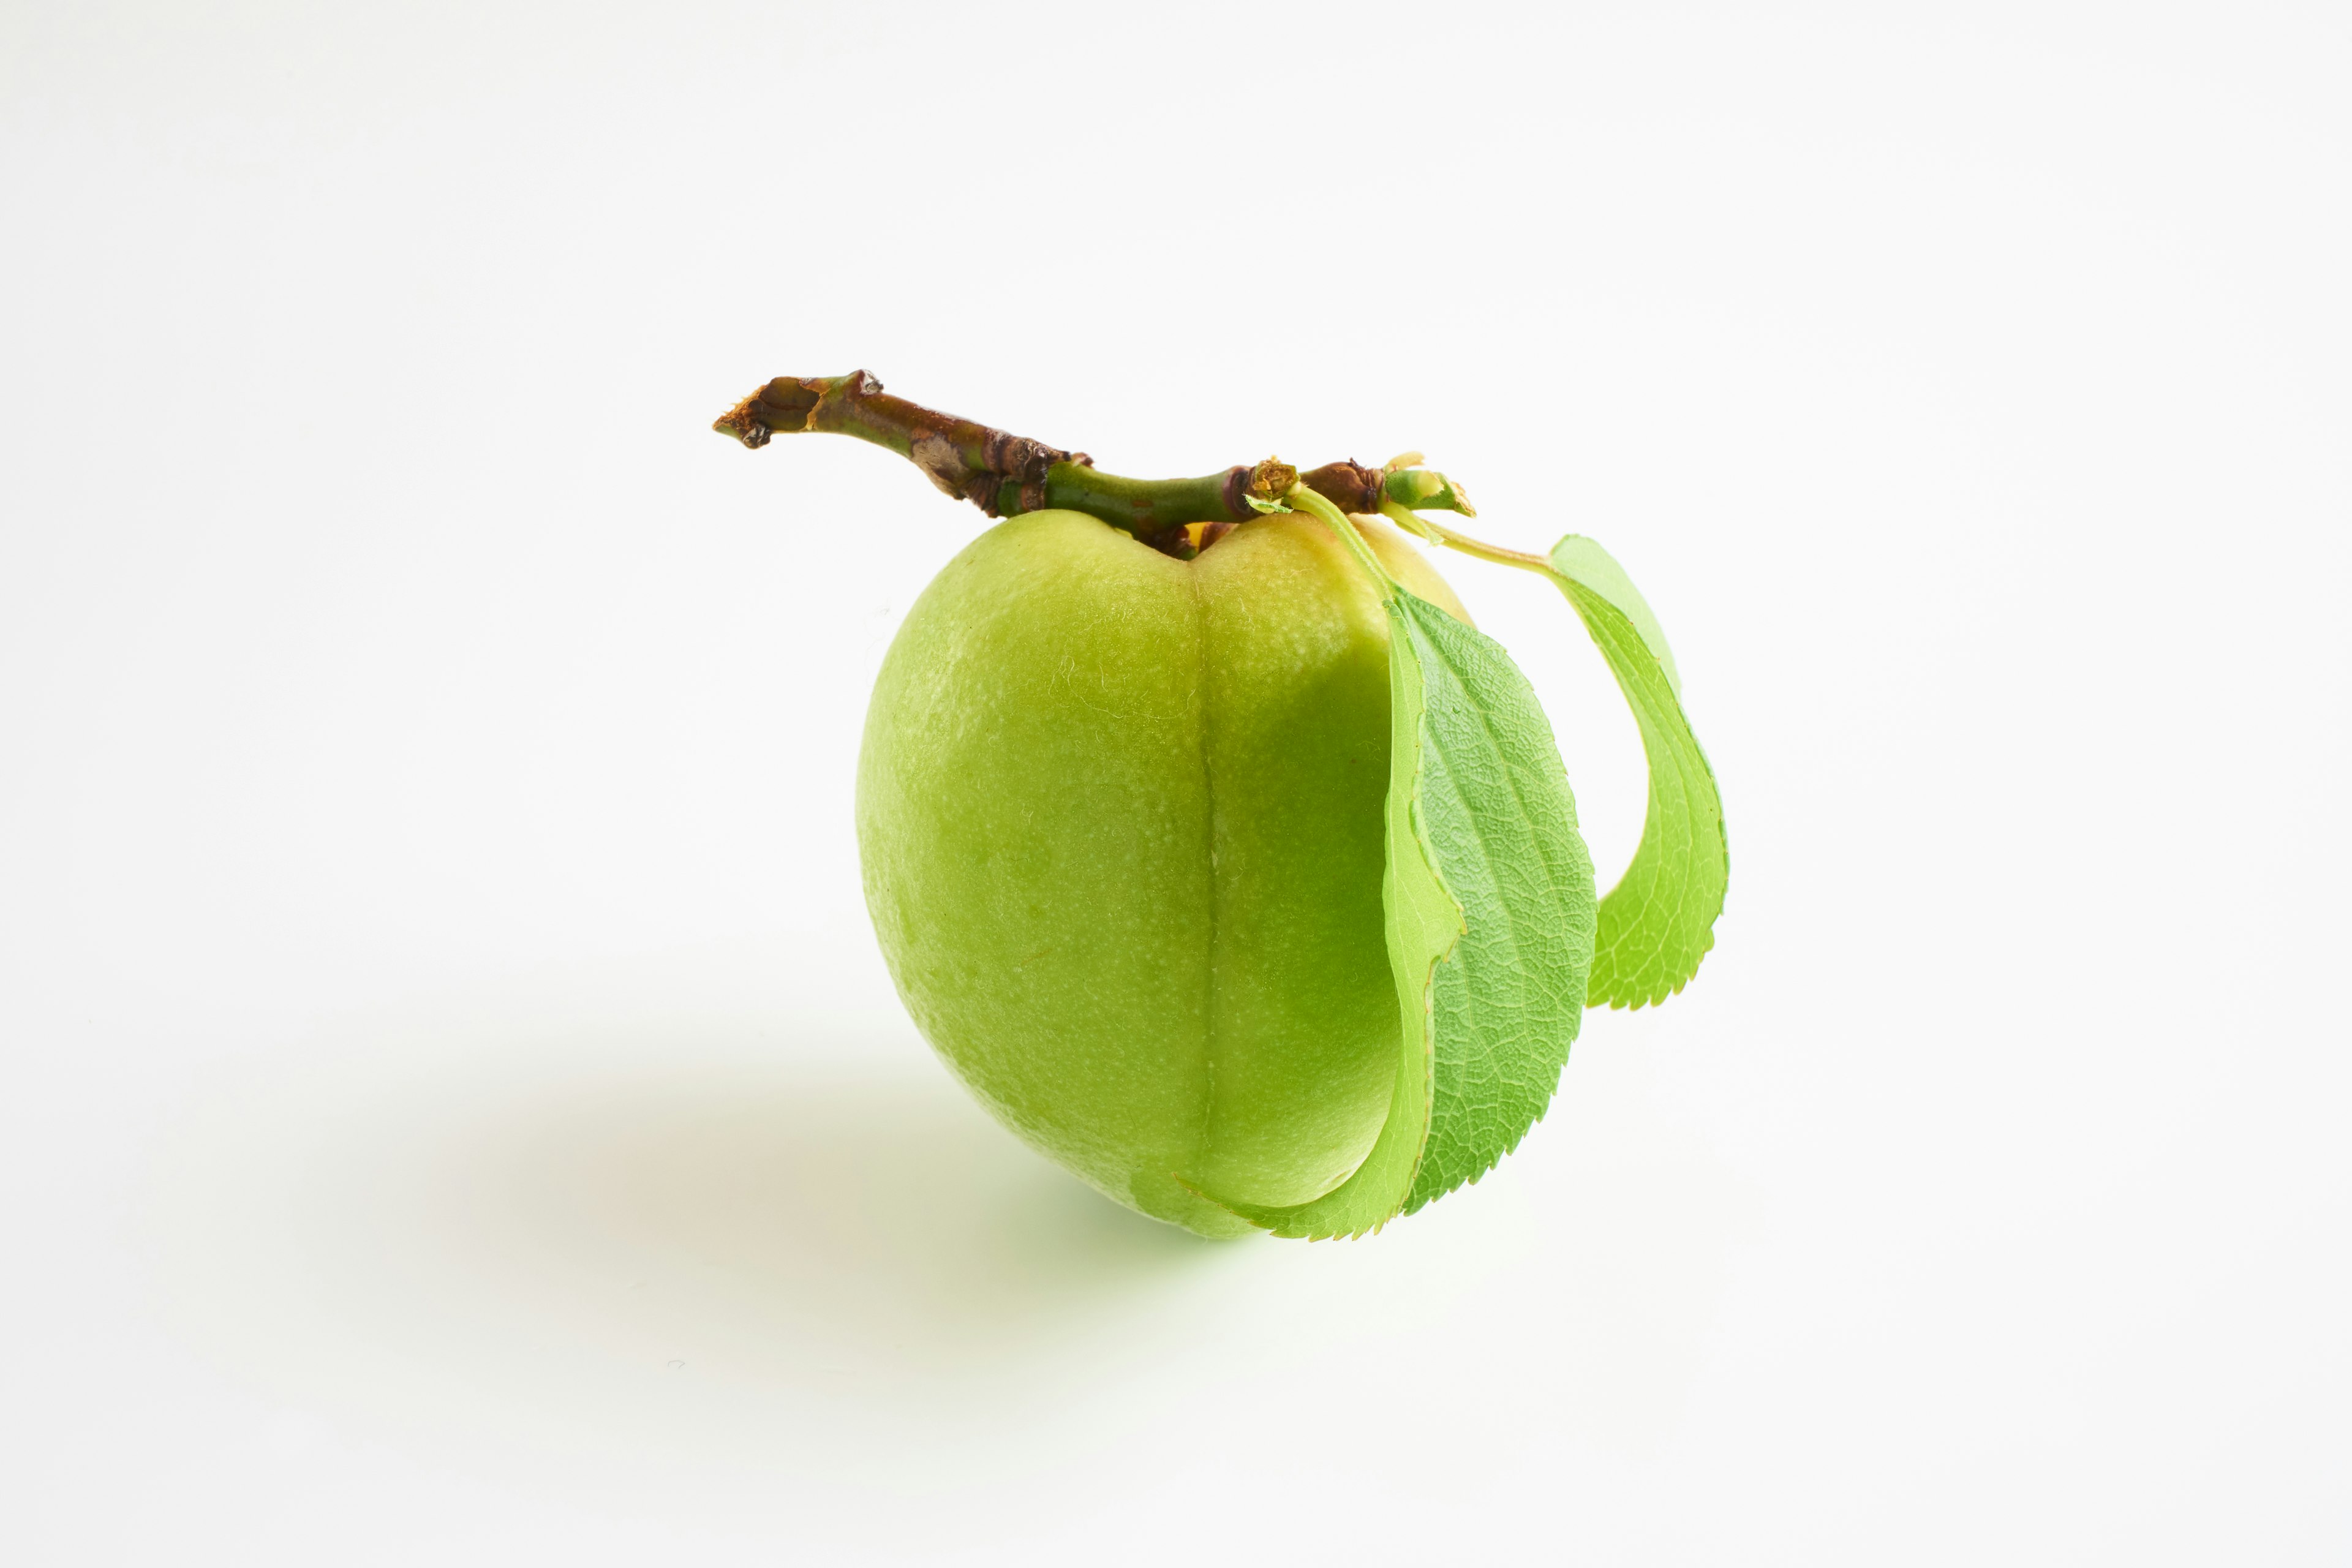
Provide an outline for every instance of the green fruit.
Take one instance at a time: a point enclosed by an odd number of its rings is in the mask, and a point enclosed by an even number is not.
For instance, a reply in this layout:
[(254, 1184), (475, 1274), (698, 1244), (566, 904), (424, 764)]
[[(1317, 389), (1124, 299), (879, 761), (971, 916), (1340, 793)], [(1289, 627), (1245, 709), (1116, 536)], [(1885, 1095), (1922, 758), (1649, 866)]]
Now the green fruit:
[[(919, 1026), (970, 1088), (1020, 1134), (1120, 1202), (1202, 1233), (1358, 1237), (1478, 1179), (1518, 1145), (1549, 1103), (1587, 1005), (1651, 1005), (1683, 989), (1711, 945), (1727, 870), (1719, 792), (1685, 718), (1662, 628), (1619, 564), (1591, 540), (1566, 535), (1545, 556), (1477, 541), (1427, 514), (1474, 515), (1459, 486), (1408, 452), (1376, 469), (1349, 459), (1303, 471), (1272, 458), (1192, 478), (1146, 479), (1100, 471), (1089, 458), (891, 396), (867, 372), (772, 379), (713, 425), (751, 449), (787, 433), (845, 434), (909, 458), (937, 488), (1006, 521), (958, 557), (913, 608), (877, 684), (861, 765), (858, 817), (868, 902), (891, 971)], [(1375, 510), (1422, 538), (1551, 581), (1591, 635), (1636, 717), (1652, 775), (1643, 837), (1617, 888), (1599, 901), (1559, 752), (1535, 691), (1504, 649), (1471, 626), (1450, 590)]]
[[(1087, 515), (1044, 510), (1000, 523), (961, 553), (921, 595), (890, 649), (873, 696), (859, 768), (857, 821), (868, 906), (896, 984), (923, 1034), (977, 1098), (1021, 1136), (1118, 1202), (1207, 1235), (1241, 1235), (1252, 1227), (1198, 1192), (1260, 1206), (1305, 1203), (1344, 1182), (1374, 1143), (1391, 1100), (1400, 1027), (1381, 901), (1390, 738), (1387, 623), (1373, 584), (1324, 524), (1296, 512), (1250, 521), (1188, 563), (1160, 552)], [(1399, 583), (1467, 621), (1451, 590), (1400, 532), (1369, 522), (1362, 531)]]

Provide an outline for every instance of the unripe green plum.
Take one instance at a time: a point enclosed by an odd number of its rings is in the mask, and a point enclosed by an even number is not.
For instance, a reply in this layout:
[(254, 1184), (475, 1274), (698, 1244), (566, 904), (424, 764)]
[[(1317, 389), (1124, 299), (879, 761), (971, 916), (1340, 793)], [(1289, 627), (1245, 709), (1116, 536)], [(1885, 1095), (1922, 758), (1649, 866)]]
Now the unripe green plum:
[[(1200, 1193), (1265, 1206), (1304, 1203), (1345, 1181), (1373, 1144), (1389, 1105), (1401, 1032), (1381, 903), (1390, 732), (1386, 616), (1371, 582), (1324, 524), (1297, 512), (1254, 519), (1187, 563), (1077, 512), (1045, 510), (1003, 521), (962, 552), (919, 596), (887, 657), (869, 710), (858, 777), (857, 824), (867, 900), (892, 976), (921, 1031), (970, 1089), (1011, 1129), (1115, 1200), (1206, 1235), (1240, 1235), (1250, 1226)], [(1453, 592), (1399, 531), (1368, 521), (1361, 531), (1399, 583), (1467, 621)]]

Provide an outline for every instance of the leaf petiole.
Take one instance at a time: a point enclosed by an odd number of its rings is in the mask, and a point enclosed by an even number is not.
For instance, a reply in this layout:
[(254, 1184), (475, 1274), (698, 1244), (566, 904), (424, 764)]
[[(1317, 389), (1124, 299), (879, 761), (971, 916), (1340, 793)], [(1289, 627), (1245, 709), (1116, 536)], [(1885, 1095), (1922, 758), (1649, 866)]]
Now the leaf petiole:
[(1550, 563), (1543, 556), (1486, 543), (1439, 523), (1391, 500), (1382, 501), (1381, 510), (1383, 515), (1431, 542), (1440, 544), (1483, 560), (1549, 575)]
[(1290, 506), (1309, 512), (1327, 523), (1364, 568), (1385, 602), (1394, 600), (1398, 588), (1393, 579), (1370, 549), (1347, 513), (1322, 495), (1298, 482), (1283, 498)]

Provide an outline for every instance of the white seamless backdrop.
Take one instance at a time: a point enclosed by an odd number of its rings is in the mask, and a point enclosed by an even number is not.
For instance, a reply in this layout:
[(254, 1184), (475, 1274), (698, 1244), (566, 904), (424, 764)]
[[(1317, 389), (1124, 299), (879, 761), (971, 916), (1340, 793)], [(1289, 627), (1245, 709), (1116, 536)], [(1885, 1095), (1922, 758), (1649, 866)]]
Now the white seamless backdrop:
[[(0, 24), (0, 1558), (25, 1563), (2336, 1563), (2352, 1557), (2352, 1171), (2343, 1005), (2352, 386), (2352, 16), (2339, 5), (740, 5), (14, 0)], [(1538, 549), (1571, 529), (1606, 542), (1659, 609), (1726, 795), (1734, 874), (1716, 953), (1668, 1006), (1590, 1016), (1552, 1113), (1489, 1179), (1367, 1243), (1205, 1245), (1112, 1208), (1001, 1133), (933, 1062), (894, 997), (863, 915), (849, 810), (864, 699), (898, 617), (981, 521), (870, 447), (815, 439), (745, 454), (706, 426), (764, 378), (867, 367), (904, 394), (1153, 473), (1421, 448), (1471, 488), (1486, 535)], [(1639, 837), (1639, 745), (1596, 654), (1544, 585), (1454, 559), (1446, 572), (1546, 699), (1604, 879)]]

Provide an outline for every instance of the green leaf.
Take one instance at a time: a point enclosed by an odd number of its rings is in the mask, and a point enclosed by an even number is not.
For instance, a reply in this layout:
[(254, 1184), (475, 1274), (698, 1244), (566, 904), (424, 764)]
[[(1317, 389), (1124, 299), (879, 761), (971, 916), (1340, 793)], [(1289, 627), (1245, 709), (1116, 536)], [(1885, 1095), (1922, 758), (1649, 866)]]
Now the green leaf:
[(1592, 877), (1556, 742), (1527, 681), (1497, 644), (1404, 590), (1391, 586), (1388, 599), (1392, 731), (1384, 891), (1391, 963), (1400, 999), (1401, 1056), (1388, 1120), (1363, 1165), (1334, 1192), (1304, 1205), (1276, 1208), (1233, 1204), (1234, 1211), (1283, 1237), (1358, 1236), (1482, 1175), (1516, 1145), (1549, 1104), (1580, 1021), (1596, 923)]
[(1401, 589), (1391, 605), (1392, 645), (1408, 638), (1424, 679), (1421, 773), (1412, 809), (1440, 877), (1464, 911), (1464, 934), (1429, 980), (1434, 1067), (1430, 1131), (1406, 1213), (1483, 1175), (1517, 1145), (1550, 1102), (1580, 1022), (1597, 924), (1593, 877), (1557, 742), (1528, 682), (1498, 643)]
[(1661, 1003), (1689, 982), (1714, 942), (1713, 924), (1722, 910), (1727, 881), (1727, 850), (1720, 798), (1713, 773), (1681, 708), (1679, 674), (1656, 618), (1618, 563), (1591, 539), (1570, 534), (1550, 552), (1550, 576), (1572, 605), (1609, 664), (1639, 725), (1651, 777), (1643, 836), (1624, 875), (1601, 902), (1590, 987), (1590, 1005), (1628, 1007)]

